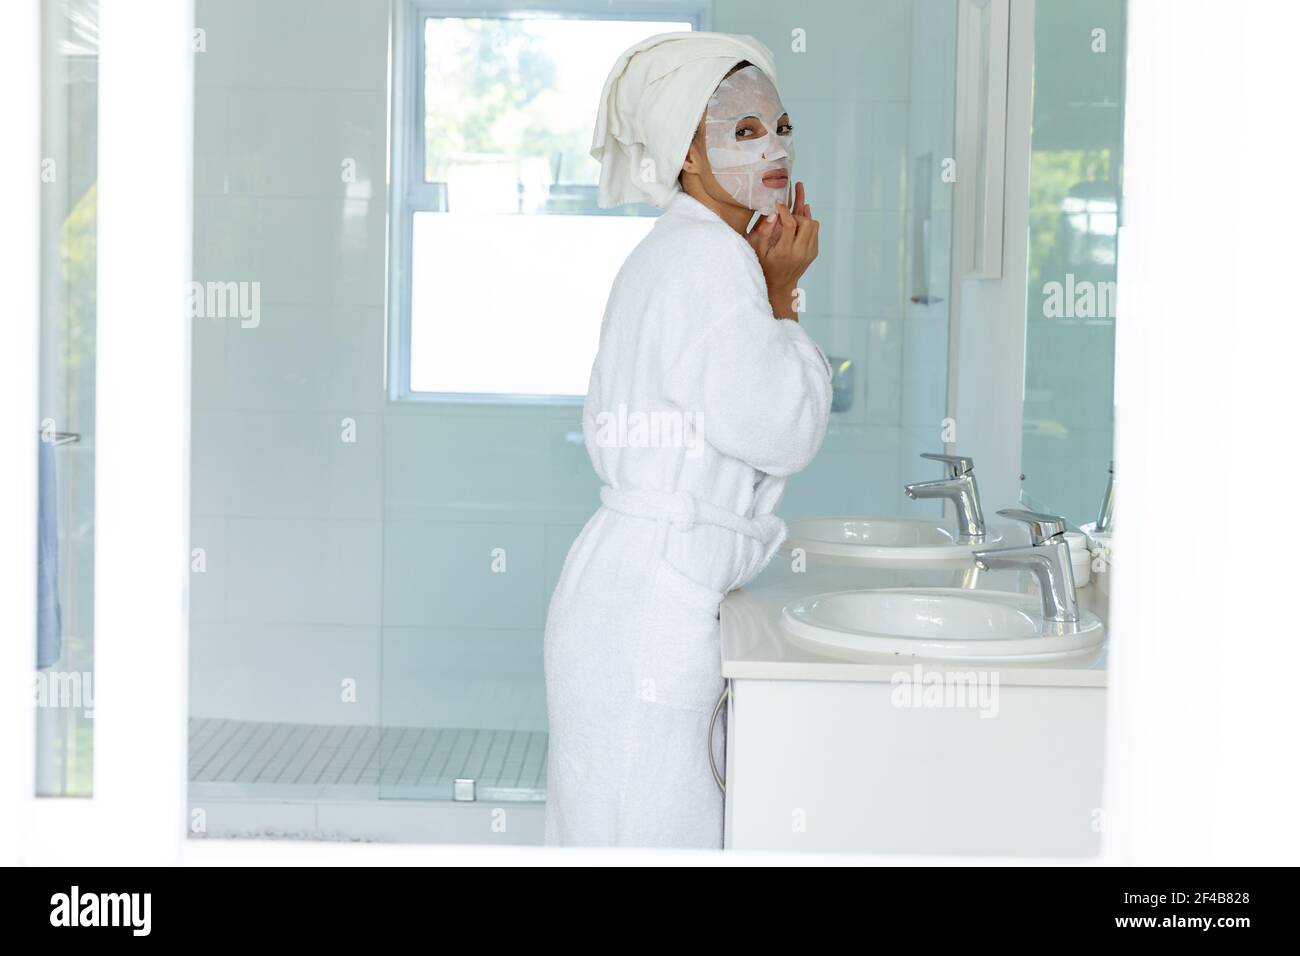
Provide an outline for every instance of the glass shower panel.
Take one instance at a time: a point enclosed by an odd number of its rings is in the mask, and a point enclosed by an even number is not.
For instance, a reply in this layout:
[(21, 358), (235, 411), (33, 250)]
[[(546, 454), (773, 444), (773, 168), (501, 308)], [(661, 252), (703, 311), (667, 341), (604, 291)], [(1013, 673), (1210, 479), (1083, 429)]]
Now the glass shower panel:
[(42, 5), (41, 313), (39, 416), (38, 629), (36, 672), (36, 793), (48, 797), (89, 797), (92, 792), (94, 695), (93, 672), (96, 271), (96, 233), (98, 25), (97, 0), (46, 0)]
[(1076, 526), (1095, 519), (1105, 491), (1112, 454), (1116, 269), (1121, 203), (1126, 2), (1122, 0), (1038, 0), (1035, 15), (1035, 53), (1029, 213), (1029, 267), (1026, 324), (1022, 488), (1027, 505), (1066, 516)]
[(195, 836), (351, 834), (317, 819), (319, 801), (376, 798), (383, 562), (384, 330), (388, 3), (365, 0), (258, 2), (251, 0), (198, 0), (195, 11), (194, 228), (190, 311), (192, 318), (191, 580), (189, 774)]

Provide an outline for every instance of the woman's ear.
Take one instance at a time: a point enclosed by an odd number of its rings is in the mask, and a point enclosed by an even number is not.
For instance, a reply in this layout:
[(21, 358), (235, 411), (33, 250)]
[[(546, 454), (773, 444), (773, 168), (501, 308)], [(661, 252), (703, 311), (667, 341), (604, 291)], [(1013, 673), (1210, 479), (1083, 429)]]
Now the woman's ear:
[(704, 142), (703, 128), (704, 126), (702, 118), (690, 144), (682, 168), (682, 172), (697, 175), (701, 174), (709, 169)]

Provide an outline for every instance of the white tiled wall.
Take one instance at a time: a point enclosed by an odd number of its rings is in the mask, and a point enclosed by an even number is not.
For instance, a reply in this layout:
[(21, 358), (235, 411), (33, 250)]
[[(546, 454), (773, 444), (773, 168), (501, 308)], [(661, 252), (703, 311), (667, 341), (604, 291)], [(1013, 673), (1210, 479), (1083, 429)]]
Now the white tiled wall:
[[(545, 730), (540, 640), (546, 605), (569, 544), (596, 504), (597, 483), (580, 440), (577, 408), (388, 404), (384, 390), (386, 186), (385, 171), (388, 4), (382, 0), (198, 0), (197, 24), (205, 30), (206, 51), (196, 55), (195, 279), (261, 282), (261, 322), (249, 329), (230, 319), (194, 321), (193, 547), (203, 549), (192, 595), (191, 701), (195, 716), (319, 723), (438, 725)], [(901, 481), (933, 476), (914, 465), (916, 451), (938, 449), (947, 333), (946, 302), (920, 311), (907, 305), (909, 153), (943, 150), (951, 129), (951, 0), (784, 3), (725, 0), (715, 5), (714, 29), (753, 33), (774, 49), (799, 146), (797, 170), (822, 225), (820, 259), (808, 276), (806, 325), (830, 354), (853, 359), (858, 372), (854, 406), (837, 417), (816, 464), (790, 484), (784, 514), (927, 511), (901, 494)], [(945, 252), (947, 195), (936, 183), (932, 248)], [(807, 30), (808, 53), (789, 51), (794, 27)], [(339, 164), (355, 159), (358, 182), (343, 183)], [(504, 549), (506, 573), (493, 571), (494, 549)]]

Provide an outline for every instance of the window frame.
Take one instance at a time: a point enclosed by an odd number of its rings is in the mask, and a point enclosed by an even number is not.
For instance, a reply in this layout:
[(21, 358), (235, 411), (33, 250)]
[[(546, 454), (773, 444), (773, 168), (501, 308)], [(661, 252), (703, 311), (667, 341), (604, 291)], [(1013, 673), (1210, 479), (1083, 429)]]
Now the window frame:
[(414, 214), (440, 211), (438, 190), (424, 180), (425, 146), (423, 130), (425, 53), (423, 40), (425, 20), (439, 18), (499, 17), (508, 19), (549, 15), (559, 19), (689, 21), (695, 31), (711, 29), (711, 3), (707, 0), (632, 0), (613, 10), (602, 0), (538, 0), (525, 4), (512, 0), (398, 0), (394, 4), (390, 35), (390, 97), (388, 254), (386, 260), (385, 385), (389, 402), (422, 402), (524, 405), (581, 405), (585, 396), (417, 391), (412, 388), (410, 363), (412, 247)]

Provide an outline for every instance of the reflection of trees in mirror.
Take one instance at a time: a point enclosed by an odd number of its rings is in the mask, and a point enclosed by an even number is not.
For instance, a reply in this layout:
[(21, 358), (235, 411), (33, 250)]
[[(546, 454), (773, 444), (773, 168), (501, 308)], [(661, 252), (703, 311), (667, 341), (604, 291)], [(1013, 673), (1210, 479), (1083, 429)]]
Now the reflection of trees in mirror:
[(1022, 468), (1025, 477), (1022, 492), (1045, 503), (1044, 510), (1063, 515), (1076, 525), (1095, 517), (1112, 451), (1112, 411), (1119, 168), (1117, 146), (1081, 149), (1037, 150), (1031, 153), (1029, 221), (1029, 250), (1023, 405)]
[[(1113, 227), (1116, 197), (1110, 165), (1110, 149), (1035, 151), (1031, 155), (1029, 218), (1029, 320), (1043, 317), (1044, 284), (1052, 281), (1063, 282), (1067, 274), (1098, 282), (1113, 282), (1115, 271), (1115, 235)], [(1079, 215), (1073, 206), (1084, 205), (1083, 216), (1090, 221), (1080, 228)], [(1096, 215), (1102, 206), (1110, 211), (1103, 217)], [(1108, 218), (1109, 227), (1100, 221)]]
[[(97, 198), (97, 185), (93, 184), (72, 206), (61, 230), (60, 243), (61, 274), (66, 315), (66, 347), (61, 354), (65, 378), (71, 389), (83, 384), (93, 389), (93, 379), (83, 382), (82, 375), (92, 375), (95, 367), (96, 224)], [(69, 396), (72, 407), (77, 407), (77, 395)]]

